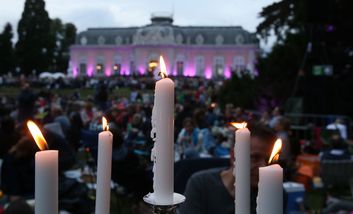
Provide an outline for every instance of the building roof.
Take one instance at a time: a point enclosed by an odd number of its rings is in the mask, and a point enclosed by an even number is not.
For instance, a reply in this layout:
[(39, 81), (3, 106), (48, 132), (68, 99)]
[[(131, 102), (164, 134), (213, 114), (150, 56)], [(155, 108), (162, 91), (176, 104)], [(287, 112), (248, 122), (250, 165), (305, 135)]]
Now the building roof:
[(158, 44), (199, 45), (233, 45), (254, 44), (258, 44), (258, 40), (254, 33), (250, 33), (239, 26), (183, 26), (173, 25), (173, 20), (171, 16), (157, 16), (153, 14), (151, 18), (151, 24), (140, 27), (105, 28), (90, 28), (78, 34), (76, 40), (76, 44), (81, 45), (154, 45)]

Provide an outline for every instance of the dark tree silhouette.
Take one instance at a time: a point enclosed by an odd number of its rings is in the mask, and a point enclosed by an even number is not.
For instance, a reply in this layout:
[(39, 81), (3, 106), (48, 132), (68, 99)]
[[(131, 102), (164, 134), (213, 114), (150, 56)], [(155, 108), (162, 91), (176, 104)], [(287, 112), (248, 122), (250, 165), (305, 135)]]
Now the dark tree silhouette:
[(16, 44), (16, 54), (22, 73), (29, 74), (35, 71), (37, 72), (41, 72), (49, 69), (51, 62), (53, 51), (55, 45), (54, 41), (51, 37), (50, 28), (50, 24), (51, 22), (48, 13), (45, 9), (45, 4), (44, 0), (26, 0), (24, 10), (21, 18), (18, 24), (18, 41)]
[(13, 71), (15, 63), (14, 52), (14, 50), (12, 40), (13, 36), (12, 27), (9, 23), (7, 23), (3, 31), (0, 35), (0, 74), (5, 74), (9, 72)]
[[(353, 13), (350, 12), (353, 7), (353, 1), (337, 0), (282, 0), (264, 8), (260, 14), (263, 20), (257, 27), (258, 34), (261, 38), (265, 39), (272, 34), (277, 38), (276, 42), (271, 52), (265, 56), (260, 58), (258, 66), (260, 73), (260, 78), (261, 86), (268, 96), (277, 100), (282, 103), (286, 102), (288, 98), (298, 98), (302, 99), (304, 104), (303, 108), (305, 112), (315, 113), (336, 114), (344, 114), (353, 115), (353, 102), (350, 93), (350, 85), (353, 79), (353, 28)], [(331, 65), (333, 68), (333, 74), (328, 76), (324, 75), (317, 76), (312, 73), (314, 65)]]

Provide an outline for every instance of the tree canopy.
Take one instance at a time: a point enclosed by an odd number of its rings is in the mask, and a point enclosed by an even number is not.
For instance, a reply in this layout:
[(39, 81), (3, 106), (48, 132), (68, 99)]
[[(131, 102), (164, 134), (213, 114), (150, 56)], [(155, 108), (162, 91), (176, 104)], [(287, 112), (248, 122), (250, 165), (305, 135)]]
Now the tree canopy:
[(0, 74), (5, 74), (9, 72), (13, 71), (15, 65), (14, 50), (12, 41), (13, 35), (12, 27), (11, 24), (7, 23), (4, 28), (3, 32), (0, 35)]
[[(271, 34), (278, 38), (271, 52), (259, 59), (258, 68), (260, 72), (260, 80), (263, 91), (269, 95), (269, 97), (276, 99), (280, 104), (284, 104), (289, 98), (298, 97), (304, 100), (303, 111), (313, 113), (327, 113), (346, 114), (353, 115), (353, 106), (350, 98), (348, 81), (353, 79), (352, 65), (353, 61), (353, 20), (353, 13), (350, 11), (353, 6), (353, 1), (335, 0), (313, 0), (309, 1), (303, 0), (281, 0), (266, 7), (261, 11), (260, 16), (264, 19), (257, 27), (258, 36), (264, 39), (268, 38)], [(316, 66), (327, 66), (333, 68), (333, 72), (325, 74), (317, 75), (313, 71)], [(348, 104), (339, 106), (333, 103), (347, 103)]]
[(50, 36), (50, 19), (48, 13), (45, 8), (45, 4), (44, 0), (26, 0), (24, 10), (20, 19), (17, 30), (18, 34), (18, 40), (16, 44), (16, 56), (18, 57), (19, 63), (22, 73), (27, 74), (34, 72), (40, 72), (48, 70), (51, 62), (52, 55), (52, 51), (55, 45), (53, 41)]
[(58, 18), (51, 20), (51, 36), (54, 41), (55, 45), (53, 52), (53, 57), (51, 65), (51, 70), (53, 71), (64, 72), (66, 71), (68, 67), (69, 57), (69, 46), (75, 42), (76, 34), (76, 26), (71, 23), (64, 24), (59, 18)]
[(28, 75), (34, 73), (32, 72), (55, 71), (66, 72), (68, 66), (69, 56), (69, 46), (74, 43), (76, 35), (76, 27), (71, 23), (64, 23), (58, 18), (54, 19), (50, 19), (49, 15), (45, 8), (45, 0), (26, 0), (23, 13), (18, 25), (18, 40), (16, 44), (16, 56), (21, 69), (21, 73)]

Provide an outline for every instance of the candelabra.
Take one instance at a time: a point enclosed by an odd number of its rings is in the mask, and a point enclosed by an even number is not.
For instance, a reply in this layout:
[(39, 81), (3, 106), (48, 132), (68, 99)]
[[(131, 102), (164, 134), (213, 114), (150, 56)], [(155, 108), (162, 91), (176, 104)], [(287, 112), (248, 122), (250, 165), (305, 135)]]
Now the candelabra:
[(182, 194), (174, 193), (173, 196), (173, 201), (171, 204), (167, 205), (161, 205), (156, 202), (155, 198), (153, 193), (150, 193), (145, 196), (144, 196), (143, 200), (147, 203), (152, 206), (154, 214), (176, 214), (176, 209), (179, 205), (185, 201), (185, 196), (181, 195)]

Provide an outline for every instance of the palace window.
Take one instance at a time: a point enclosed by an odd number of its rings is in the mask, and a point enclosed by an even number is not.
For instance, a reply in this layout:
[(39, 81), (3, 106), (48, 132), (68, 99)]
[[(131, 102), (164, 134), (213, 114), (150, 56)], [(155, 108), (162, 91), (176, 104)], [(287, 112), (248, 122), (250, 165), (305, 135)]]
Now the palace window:
[(215, 38), (215, 43), (218, 45), (222, 45), (224, 41), (224, 39), (222, 35), (217, 35), (216, 40)]
[(79, 71), (78, 75), (83, 76), (85, 76), (87, 72), (87, 60), (85, 56), (80, 56), (79, 61)]
[(195, 40), (197, 41), (195, 41), (197, 45), (203, 45), (204, 41), (204, 39), (202, 35), (201, 34), (197, 35), (197, 36)]
[(121, 64), (114, 64), (113, 68), (114, 74), (119, 75), (120, 75), (121, 71)]
[(114, 58), (113, 73), (115, 75), (120, 75), (121, 73), (121, 67), (122, 63), (121, 63), (122, 61), (120, 56), (118, 55), (117, 54)]
[(104, 73), (104, 64), (105, 60), (103, 56), (98, 56), (96, 61), (96, 65), (95, 70), (96, 70), (96, 74), (100, 75)]
[(204, 66), (205, 62), (204, 58), (203, 56), (200, 56), (196, 57), (196, 76), (202, 76), (204, 75), (205, 65)]
[(184, 62), (182, 61), (177, 61), (176, 66), (177, 75), (180, 76), (182, 76), (184, 72)]
[(132, 59), (130, 62), (130, 72), (131, 74), (135, 74), (136, 73), (135, 64), (135, 63)]
[(218, 56), (214, 58), (214, 70), (213, 72), (214, 76), (223, 76), (224, 74), (224, 57), (220, 56)]
[(87, 71), (87, 67), (86, 63), (80, 63), (79, 66), (79, 75), (83, 76), (84, 75), (85, 75)]
[(155, 70), (158, 66), (158, 61), (156, 60), (150, 60), (148, 64), (148, 72), (152, 73), (153, 74)]
[(105, 38), (103, 36), (99, 36), (97, 40), (98, 45), (104, 45), (105, 43)]
[(244, 57), (240, 56), (236, 56), (235, 58), (234, 56), (232, 70), (235, 71), (240, 71), (245, 69), (245, 61)]
[(100, 63), (97, 63), (96, 66), (96, 73), (98, 74), (102, 74), (104, 69), (104, 65)]

